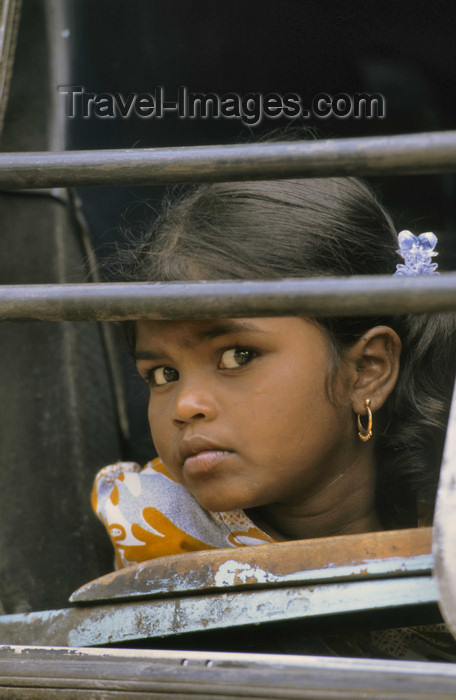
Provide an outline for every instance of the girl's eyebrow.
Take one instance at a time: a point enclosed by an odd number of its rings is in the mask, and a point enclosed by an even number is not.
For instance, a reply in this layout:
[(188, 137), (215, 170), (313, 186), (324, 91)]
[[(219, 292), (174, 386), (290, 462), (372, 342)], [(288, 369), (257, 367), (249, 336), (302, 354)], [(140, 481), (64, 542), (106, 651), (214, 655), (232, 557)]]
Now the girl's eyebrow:
[(226, 321), (222, 321), (213, 325), (209, 328), (201, 331), (195, 334), (196, 339), (200, 341), (213, 339), (223, 335), (227, 335), (231, 333), (247, 332), (266, 333), (253, 323), (242, 321), (228, 320)]
[[(262, 334), (268, 332), (259, 328), (253, 323), (243, 321), (227, 320), (215, 324), (206, 329), (196, 332), (194, 336), (197, 342), (214, 339), (221, 336), (234, 333), (247, 332), (253, 332)], [(135, 360), (162, 360), (162, 354), (151, 350), (136, 350), (133, 355)]]
[(157, 360), (162, 358), (159, 354), (149, 350), (139, 351), (135, 350), (133, 354), (133, 357), (135, 361), (144, 360)]

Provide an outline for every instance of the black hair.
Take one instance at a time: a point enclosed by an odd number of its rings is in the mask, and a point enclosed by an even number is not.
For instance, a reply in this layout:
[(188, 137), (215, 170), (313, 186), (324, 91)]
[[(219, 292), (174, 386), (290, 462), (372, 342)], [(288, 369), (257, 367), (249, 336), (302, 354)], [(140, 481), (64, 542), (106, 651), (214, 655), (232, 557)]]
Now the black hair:
[[(213, 184), (198, 186), (166, 205), (164, 212), (130, 257), (127, 267), (123, 267), (123, 279), (143, 281), (262, 279), (380, 274), (392, 274), (399, 259), (396, 254), (397, 236), (391, 218), (368, 186), (355, 177)], [(385, 527), (403, 527), (416, 525), (416, 503), (420, 501), (433, 504), (453, 383), (455, 349), (454, 316), (449, 314), (386, 317), (324, 318), (316, 319), (330, 334), (337, 356), (375, 325), (388, 325), (397, 332), (402, 342), (401, 369), (396, 387), (380, 412), (376, 424), (377, 510)], [(134, 343), (134, 323), (124, 326), (130, 344)]]

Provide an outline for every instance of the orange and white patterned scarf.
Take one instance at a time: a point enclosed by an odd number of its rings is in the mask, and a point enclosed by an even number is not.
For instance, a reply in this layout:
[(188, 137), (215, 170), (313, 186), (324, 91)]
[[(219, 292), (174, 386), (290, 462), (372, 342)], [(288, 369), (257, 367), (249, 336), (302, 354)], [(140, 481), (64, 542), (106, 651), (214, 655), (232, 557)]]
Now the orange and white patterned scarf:
[(210, 512), (201, 507), (194, 497), (172, 477), (163, 463), (157, 458), (142, 468), (136, 463), (122, 462), (105, 467), (97, 474), (92, 494), (92, 507), (107, 529), (115, 550), (115, 565), (117, 569), (153, 558), (185, 552), (263, 544), (274, 541), (269, 535), (260, 530), (242, 510), (223, 512)]

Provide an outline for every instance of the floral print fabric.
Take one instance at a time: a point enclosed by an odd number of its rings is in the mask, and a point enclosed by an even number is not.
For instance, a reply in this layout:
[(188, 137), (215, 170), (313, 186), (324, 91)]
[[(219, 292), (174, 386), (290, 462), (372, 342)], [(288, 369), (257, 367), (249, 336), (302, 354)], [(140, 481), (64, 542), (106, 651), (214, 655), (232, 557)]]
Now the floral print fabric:
[(242, 510), (215, 513), (203, 509), (189, 492), (173, 478), (163, 463), (157, 458), (142, 468), (136, 463), (122, 462), (103, 468), (96, 477), (92, 495), (92, 507), (107, 529), (115, 551), (115, 565), (117, 569), (153, 558), (185, 552), (263, 544), (274, 541), (271, 537), (258, 528)]

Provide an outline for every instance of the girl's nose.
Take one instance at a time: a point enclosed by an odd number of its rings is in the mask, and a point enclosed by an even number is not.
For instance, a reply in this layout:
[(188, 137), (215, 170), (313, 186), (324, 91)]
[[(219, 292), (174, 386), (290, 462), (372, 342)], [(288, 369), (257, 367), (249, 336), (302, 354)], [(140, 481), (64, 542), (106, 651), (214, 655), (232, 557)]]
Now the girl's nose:
[(182, 386), (175, 400), (173, 421), (178, 425), (186, 424), (198, 420), (204, 420), (209, 421), (214, 419), (216, 415), (216, 405), (215, 400), (209, 391), (198, 387), (188, 387)]

